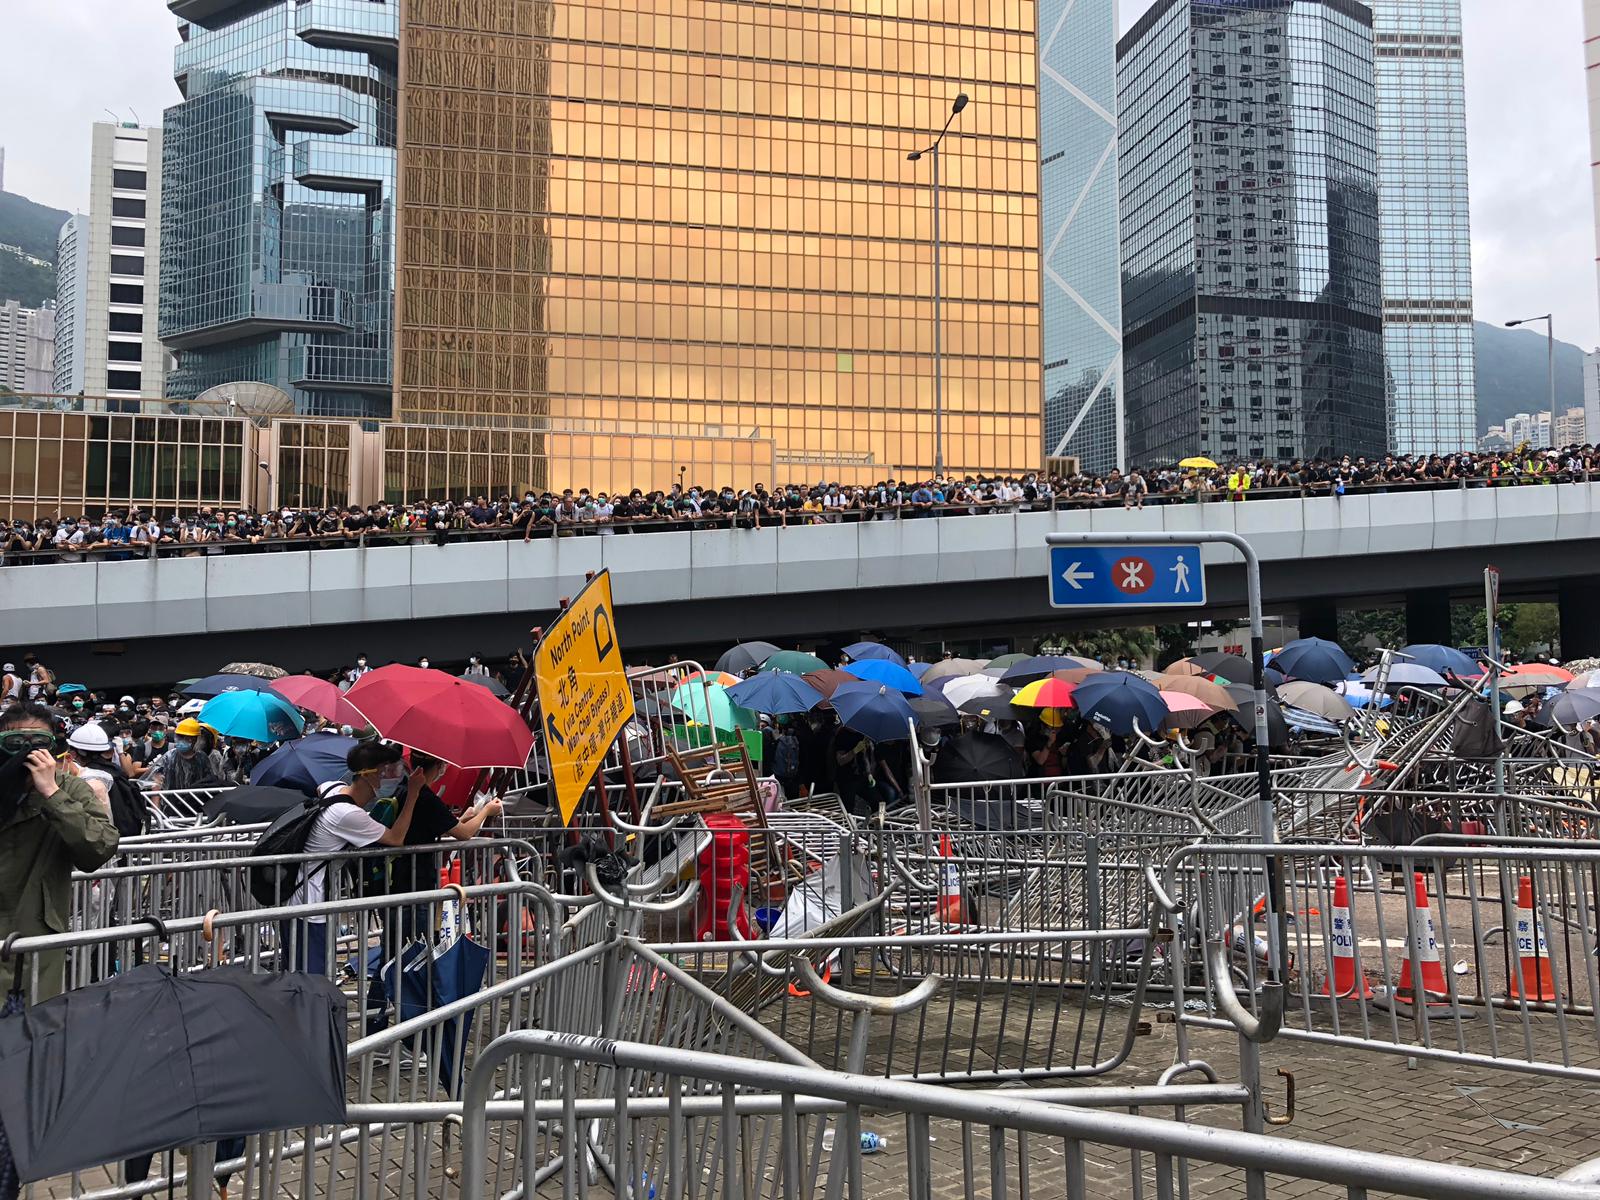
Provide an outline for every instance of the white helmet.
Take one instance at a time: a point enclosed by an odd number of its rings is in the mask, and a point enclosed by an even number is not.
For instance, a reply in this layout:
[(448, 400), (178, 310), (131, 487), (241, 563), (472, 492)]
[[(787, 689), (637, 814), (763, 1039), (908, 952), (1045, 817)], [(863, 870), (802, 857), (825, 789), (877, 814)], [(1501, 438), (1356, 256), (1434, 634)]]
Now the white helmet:
[(79, 727), (68, 736), (68, 744), (72, 749), (99, 754), (108, 753), (111, 748), (111, 742), (100, 724), (90, 722)]

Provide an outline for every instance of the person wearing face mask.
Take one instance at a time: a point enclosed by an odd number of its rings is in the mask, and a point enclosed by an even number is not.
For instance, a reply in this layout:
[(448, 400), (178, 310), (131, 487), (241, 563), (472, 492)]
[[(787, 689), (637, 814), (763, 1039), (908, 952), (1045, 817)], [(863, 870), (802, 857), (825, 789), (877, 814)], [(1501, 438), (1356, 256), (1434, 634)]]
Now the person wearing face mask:
[(176, 728), (172, 746), (151, 765), (148, 775), (156, 788), (173, 791), (222, 786), (227, 783), (219, 754), (204, 748), (201, 743), (202, 730), (198, 721), (191, 717), (180, 722)]
[[(0, 942), (13, 933), (26, 936), (66, 932), (70, 924), (72, 871), (94, 871), (115, 856), (119, 839), (111, 818), (83, 780), (59, 769), (51, 753), (56, 739), (48, 710), (34, 704), (20, 704), (0, 714)], [(30, 1000), (34, 1003), (58, 994), (64, 986), (64, 953), (54, 951), (31, 956), (24, 961), (23, 980), (36, 979)]]
[[(342, 851), (379, 845), (397, 847), (405, 844), (419, 795), (426, 784), (422, 771), (407, 772), (400, 746), (377, 741), (362, 741), (349, 751), (346, 762), (352, 781), (324, 798), (325, 808), (305, 840), (305, 852), (327, 860), (302, 870), (298, 886), (288, 901), (291, 905), (320, 905), (328, 895), (328, 874), (337, 868), (334, 860)], [(301, 920), (280, 922), (280, 935), (295, 970), (326, 976), (328, 959), (327, 917), (314, 916)], [(379, 800), (403, 796), (392, 824), (387, 827), (366, 811)]]
[(424, 657), (419, 660), (418, 666), (422, 669), (429, 669), (430, 663), (428, 657)]
[(481, 656), (474, 655), (469, 658), (469, 664), (463, 673), (463, 677), (474, 677), (486, 679), (490, 677), (490, 672), (487, 666), (482, 661)]
[(360, 653), (357, 658), (355, 666), (344, 674), (347, 684), (352, 685), (369, 671), (366, 653)]

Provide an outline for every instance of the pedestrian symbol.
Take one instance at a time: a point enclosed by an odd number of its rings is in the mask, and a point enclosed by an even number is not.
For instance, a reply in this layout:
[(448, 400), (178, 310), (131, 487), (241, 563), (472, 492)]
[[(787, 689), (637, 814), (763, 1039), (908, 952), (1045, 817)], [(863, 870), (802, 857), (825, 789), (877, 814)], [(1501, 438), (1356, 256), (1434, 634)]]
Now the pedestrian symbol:
[(1050, 594), (1053, 607), (1200, 607), (1206, 603), (1205, 575), (1198, 544), (1116, 546), (1090, 543), (1050, 546)]

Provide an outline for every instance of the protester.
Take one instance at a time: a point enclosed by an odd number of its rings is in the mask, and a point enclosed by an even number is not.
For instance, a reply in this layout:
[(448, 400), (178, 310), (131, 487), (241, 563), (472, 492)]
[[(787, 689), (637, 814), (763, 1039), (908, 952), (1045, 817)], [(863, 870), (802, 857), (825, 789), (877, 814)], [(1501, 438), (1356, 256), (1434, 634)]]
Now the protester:
[(173, 745), (151, 767), (148, 773), (151, 785), (162, 790), (179, 791), (224, 786), (229, 782), (221, 756), (207, 747), (211, 737), (193, 717), (181, 721), (176, 727)]
[[(291, 905), (317, 905), (326, 899), (328, 874), (337, 869), (337, 857), (341, 851), (379, 845), (404, 846), (417, 800), (426, 783), (421, 770), (406, 771), (401, 748), (391, 743), (365, 740), (350, 750), (346, 762), (352, 781), (328, 797), (326, 806), (306, 840), (304, 853), (323, 857), (324, 861), (301, 870), (298, 886), (287, 902)], [(326, 916), (319, 915), (281, 923), (282, 944), (296, 970), (326, 975), (329, 948)], [(385, 826), (366, 811), (378, 800), (394, 797), (403, 792), (404, 797), (391, 825)]]
[[(35, 704), (20, 704), (0, 713), (0, 942), (14, 932), (26, 936), (67, 932), (71, 910), (71, 872), (96, 870), (114, 856), (120, 839), (107, 811), (83, 780), (57, 767), (52, 753), (55, 737), (50, 712)], [(37, 982), (31, 999), (36, 1002), (58, 994), (64, 985), (64, 952), (58, 950), (32, 956)]]

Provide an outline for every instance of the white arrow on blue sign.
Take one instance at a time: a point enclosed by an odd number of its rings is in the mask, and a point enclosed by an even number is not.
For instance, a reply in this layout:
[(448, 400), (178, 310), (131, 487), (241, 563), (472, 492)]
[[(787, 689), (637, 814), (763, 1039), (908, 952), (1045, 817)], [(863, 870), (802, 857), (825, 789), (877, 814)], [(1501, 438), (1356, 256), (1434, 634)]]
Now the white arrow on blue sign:
[(1050, 546), (1050, 597), (1053, 608), (1101, 607), (1172, 607), (1203, 606), (1206, 602), (1205, 576), (1199, 545), (1078, 545)]

